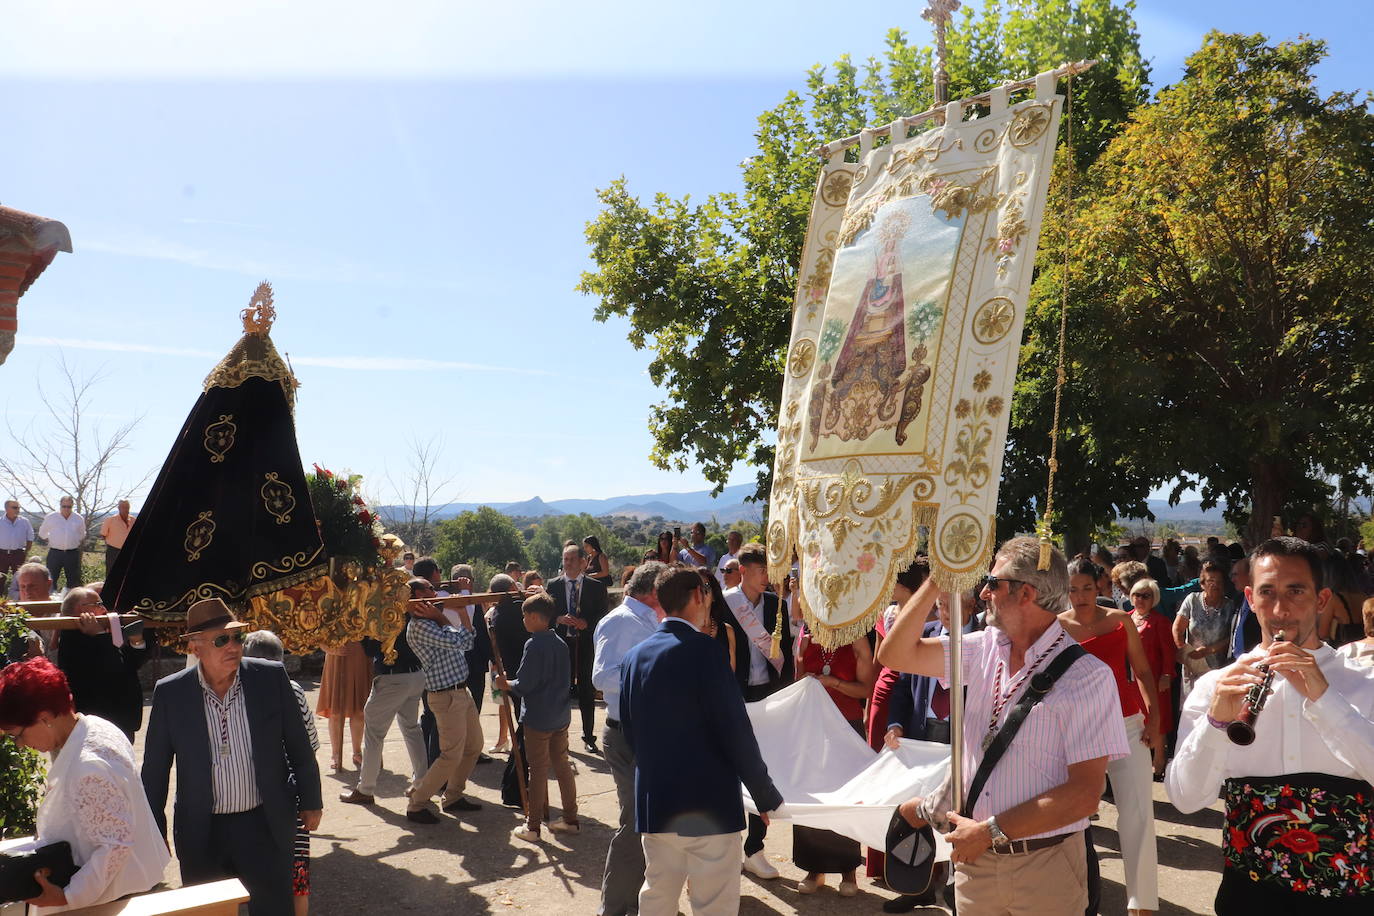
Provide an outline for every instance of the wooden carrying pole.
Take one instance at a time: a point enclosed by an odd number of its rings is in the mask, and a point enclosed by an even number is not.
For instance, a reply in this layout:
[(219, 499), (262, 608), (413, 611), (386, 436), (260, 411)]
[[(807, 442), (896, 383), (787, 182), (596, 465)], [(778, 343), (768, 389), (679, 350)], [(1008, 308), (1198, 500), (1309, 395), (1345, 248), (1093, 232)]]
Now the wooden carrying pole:
[[(918, 114), (901, 118), (887, 124), (871, 128), (872, 136), (890, 136), (894, 124), (900, 124), (905, 129), (916, 127), (928, 121), (938, 121), (944, 116), (947, 102), (938, 102), (934, 107)], [(854, 134), (816, 147), (811, 153), (828, 160), (832, 155), (859, 144), (862, 134)], [(1062, 65), (1051, 72), (1058, 79), (1082, 73), (1096, 64), (1097, 60), (1083, 60)], [(976, 105), (990, 103), (994, 89), (976, 95), (965, 97), (959, 101), (960, 108), (967, 109)], [(1035, 87), (1037, 77), (1030, 77), (1005, 84), (999, 88), (1008, 92)]]
[[(524, 764), (515, 724), (513, 718), (509, 695), (506, 691), (501, 691), (500, 717), (507, 729), (511, 742), (511, 751), (514, 762), (522, 808), (528, 821), (529, 815), (529, 803)], [(487, 625), (493, 661), (502, 678), (506, 676), (506, 669), (503, 663), (494, 628), (489, 622)], [(541, 822), (544, 817), (541, 812)]]

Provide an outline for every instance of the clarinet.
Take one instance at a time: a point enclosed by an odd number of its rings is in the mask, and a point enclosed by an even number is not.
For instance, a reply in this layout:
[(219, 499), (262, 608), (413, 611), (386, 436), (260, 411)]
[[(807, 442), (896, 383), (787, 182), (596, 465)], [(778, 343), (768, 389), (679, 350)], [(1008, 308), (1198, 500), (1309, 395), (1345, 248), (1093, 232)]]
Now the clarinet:
[[(1256, 735), (1254, 724), (1265, 706), (1272, 689), (1275, 673), (1269, 666), (1261, 664), (1258, 669), (1263, 673), (1262, 682), (1251, 686), (1245, 695), (1238, 718), (1227, 726), (1226, 734), (1233, 743), (1243, 746), (1251, 745), (1255, 740)], [(1274, 642), (1283, 642), (1286, 634), (1281, 630), (1275, 634)]]

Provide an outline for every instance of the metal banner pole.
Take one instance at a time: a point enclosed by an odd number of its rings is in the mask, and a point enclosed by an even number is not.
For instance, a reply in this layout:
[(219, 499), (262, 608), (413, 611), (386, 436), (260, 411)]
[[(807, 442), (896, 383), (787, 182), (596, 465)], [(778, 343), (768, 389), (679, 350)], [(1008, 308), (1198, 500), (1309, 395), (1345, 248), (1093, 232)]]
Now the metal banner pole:
[(956, 591), (951, 594), (949, 647), (950, 651), (950, 669), (949, 673), (950, 691), (950, 731), (952, 786), (955, 810), (962, 808), (964, 798), (963, 771), (963, 728), (964, 698), (961, 648), (963, 623), (962, 594)]
[[(964, 801), (963, 768), (963, 713), (964, 701), (962, 659), (962, 637), (963, 621), (962, 594), (956, 591), (951, 593), (949, 650), (950, 648), (950, 731), (952, 786), (955, 810), (961, 809)], [(921, 16), (932, 24), (936, 42), (934, 85), (934, 100), (936, 109), (949, 103), (949, 78), (946, 66), (946, 30), (954, 12), (962, 6), (959, 0), (928, 0), (927, 8)]]

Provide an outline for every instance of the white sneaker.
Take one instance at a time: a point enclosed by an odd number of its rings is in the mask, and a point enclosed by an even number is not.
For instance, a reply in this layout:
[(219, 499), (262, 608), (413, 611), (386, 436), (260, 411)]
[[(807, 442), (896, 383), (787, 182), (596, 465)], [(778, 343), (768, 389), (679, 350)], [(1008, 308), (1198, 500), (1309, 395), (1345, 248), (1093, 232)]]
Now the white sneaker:
[(760, 851), (743, 859), (743, 870), (761, 879), (770, 880), (780, 877), (780, 872), (768, 861), (763, 852)]
[(553, 832), (571, 834), (575, 835), (580, 833), (580, 823), (571, 823), (565, 820), (558, 820), (549, 822), (549, 829)]
[(511, 831), (511, 835), (516, 839), (536, 843), (540, 842), (540, 834), (527, 828), (525, 825), (519, 825)]

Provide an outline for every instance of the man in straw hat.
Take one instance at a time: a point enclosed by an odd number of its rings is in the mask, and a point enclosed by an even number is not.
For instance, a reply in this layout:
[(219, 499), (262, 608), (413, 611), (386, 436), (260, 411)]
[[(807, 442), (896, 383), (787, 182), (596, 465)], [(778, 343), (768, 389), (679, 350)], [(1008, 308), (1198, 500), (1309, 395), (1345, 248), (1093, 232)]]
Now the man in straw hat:
[(291, 867), (297, 811), (307, 830), (319, 825), (323, 805), (318, 769), (290, 682), (280, 662), (243, 657), (242, 644), (247, 628), (218, 597), (195, 602), (187, 611), (185, 639), (200, 664), (158, 681), (146, 735), (142, 775), (145, 791), (163, 835), (167, 833), (165, 808), (173, 759), (178, 767), (173, 833), (183, 883), (188, 885), (231, 877), (240, 877), (250, 894), (249, 912), (255, 916), (289, 916), (293, 911)]

